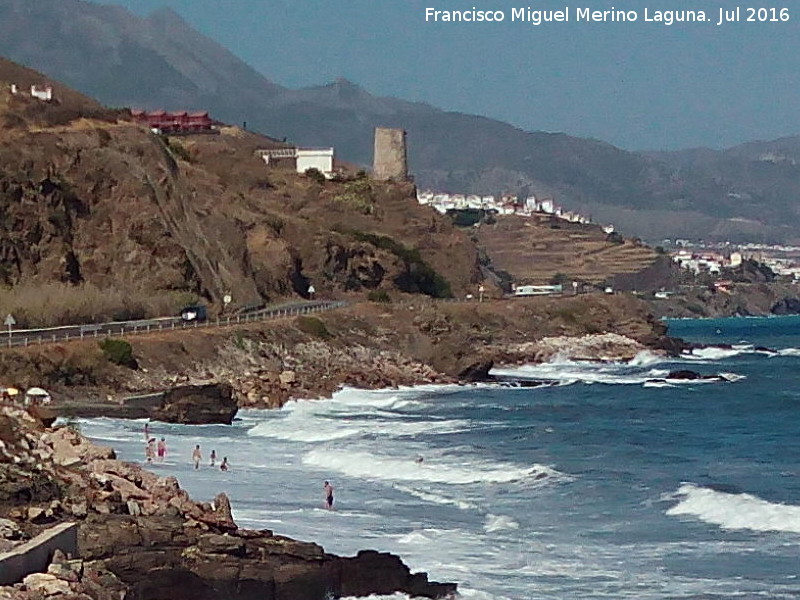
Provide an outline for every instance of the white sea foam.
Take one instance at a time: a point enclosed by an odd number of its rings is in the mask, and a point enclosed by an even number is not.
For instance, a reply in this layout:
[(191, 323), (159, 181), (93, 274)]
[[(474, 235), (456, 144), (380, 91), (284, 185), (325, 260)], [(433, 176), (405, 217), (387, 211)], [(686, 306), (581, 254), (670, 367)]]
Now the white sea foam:
[(665, 361), (664, 357), (651, 351), (646, 350), (640, 352), (626, 364), (633, 367), (643, 367), (650, 366), (661, 363)]
[(586, 384), (631, 385), (638, 385), (652, 379), (664, 377), (669, 372), (663, 369), (647, 369), (640, 366), (632, 366), (626, 363), (603, 363), (572, 361), (560, 361), (509, 368), (496, 368), (491, 371), (492, 375), (511, 378), (553, 381), (563, 384), (570, 384), (578, 382)]
[(414, 496), (426, 502), (437, 504), (455, 506), (462, 510), (473, 510), (477, 508), (477, 505), (460, 499), (451, 497), (425, 490), (416, 489), (412, 487), (398, 485), (394, 485), (395, 489)]
[(643, 387), (648, 388), (674, 388), (675, 385), (666, 381), (647, 381), (643, 383)]
[(302, 460), (305, 465), (312, 466), (325, 470), (333, 470), (354, 477), (392, 481), (419, 481), (459, 485), (481, 483), (507, 483), (517, 481), (545, 481), (550, 478), (564, 479), (564, 475), (548, 467), (536, 464), (526, 467), (505, 463), (495, 463), (471, 458), (466, 456), (427, 461), (421, 464), (416, 463), (412, 456), (407, 459), (390, 456), (381, 456), (371, 452), (339, 450), (327, 448), (313, 450), (304, 455)]
[(682, 353), (681, 358), (687, 360), (708, 362), (721, 360), (747, 354), (753, 354), (762, 355), (770, 357), (781, 356), (800, 356), (800, 348), (769, 349), (761, 347), (757, 348), (753, 345), (749, 343), (733, 344), (730, 348), (711, 346), (703, 348), (695, 348), (688, 352)]
[(374, 594), (369, 596), (354, 597), (352, 596), (344, 597), (340, 600), (414, 600), (413, 598), (403, 593), (397, 593), (389, 595), (378, 595)]
[(704, 348), (694, 348), (688, 353), (683, 353), (682, 358), (690, 360), (703, 361), (714, 361), (729, 358), (752, 351), (752, 346), (725, 348), (709, 346)]
[(248, 436), (262, 437), (306, 443), (312, 443), (363, 437), (377, 434), (394, 437), (411, 437), (423, 434), (427, 435), (453, 433), (469, 428), (470, 423), (465, 420), (410, 419), (407, 409), (423, 405), (420, 395), (450, 392), (455, 386), (422, 386), (401, 390), (368, 391), (345, 388), (336, 393), (329, 401), (307, 401), (288, 404), (277, 414), (267, 415), (248, 430)]
[(501, 515), (487, 514), (484, 529), (487, 533), (491, 533), (504, 530), (515, 530), (520, 528), (519, 523), (512, 518), (505, 515)]
[(730, 372), (720, 372), (719, 375), (725, 379), (730, 382), (734, 382), (746, 379), (745, 375), (738, 374)]
[[(504, 597), (478, 590), (465, 589), (459, 585), (458, 597), (467, 600), (509, 600)], [(421, 600), (402, 593), (397, 593), (389, 595), (372, 595), (364, 597), (345, 597), (340, 600)]]
[(694, 516), (707, 523), (717, 525), (723, 529), (756, 531), (763, 532), (777, 531), (795, 533), (800, 533), (800, 506), (772, 503), (750, 494), (733, 494), (699, 486), (687, 482), (679, 488), (676, 494), (681, 500), (665, 513), (670, 516)]
[(249, 436), (274, 438), (283, 440), (310, 443), (361, 437), (377, 434), (398, 438), (403, 437), (411, 437), (423, 434), (429, 435), (451, 433), (466, 429), (471, 425), (466, 420), (435, 420), (409, 421), (381, 419), (350, 419), (317, 417), (313, 422), (313, 427), (309, 427), (310, 419), (298, 413), (294, 413), (285, 419), (267, 421), (257, 425), (248, 431)]

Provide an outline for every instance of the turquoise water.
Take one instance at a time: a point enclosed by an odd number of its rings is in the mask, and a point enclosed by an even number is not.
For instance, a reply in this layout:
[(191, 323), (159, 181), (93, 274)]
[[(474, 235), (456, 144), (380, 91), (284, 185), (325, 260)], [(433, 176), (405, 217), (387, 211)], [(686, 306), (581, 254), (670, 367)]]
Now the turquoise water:
[[(295, 403), (278, 412), (245, 411), (234, 425), (193, 427), (153, 424), (151, 430), (166, 437), (171, 450), (166, 463), (153, 469), (175, 475), (197, 499), (210, 499), (220, 489), (229, 493), (238, 523), (322, 543), (328, 551), (349, 554), (366, 547), (395, 552), (414, 568), (428, 571), (434, 579), (460, 582), (465, 598), (492, 599), (579, 598), (800, 598), (800, 440), (800, 317), (768, 319), (737, 319), (670, 322), (670, 332), (694, 341), (734, 345), (728, 349), (707, 349), (672, 363), (644, 354), (628, 365), (554, 364), (525, 367), (501, 374), (551, 380), (559, 384), (535, 389), (485, 386), (422, 388), (376, 392), (343, 390), (332, 400)], [(122, 459), (143, 459), (143, 423), (100, 419), (83, 422), (84, 434), (116, 447)], [(734, 383), (653, 383), (679, 367), (707, 374), (727, 373)], [(233, 469), (225, 474), (213, 468), (191, 469), (190, 454), (195, 443), (229, 458)], [(327, 478), (336, 487), (336, 511), (322, 508), (322, 482)], [(756, 350), (767, 345), (778, 353)]]

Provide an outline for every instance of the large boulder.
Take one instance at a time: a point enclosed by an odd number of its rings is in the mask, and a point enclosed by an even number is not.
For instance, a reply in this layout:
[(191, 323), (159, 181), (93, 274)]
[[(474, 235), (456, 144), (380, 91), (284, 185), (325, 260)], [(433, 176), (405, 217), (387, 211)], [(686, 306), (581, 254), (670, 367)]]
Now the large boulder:
[(167, 422), (189, 424), (211, 424), (216, 423), (231, 424), (238, 410), (237, 401), (233, 398), (231, 385), (226, 384), (209, 384), (203, 385), (177, 387), (165, 392), (162, 406), (154, 410), (153, 418)]

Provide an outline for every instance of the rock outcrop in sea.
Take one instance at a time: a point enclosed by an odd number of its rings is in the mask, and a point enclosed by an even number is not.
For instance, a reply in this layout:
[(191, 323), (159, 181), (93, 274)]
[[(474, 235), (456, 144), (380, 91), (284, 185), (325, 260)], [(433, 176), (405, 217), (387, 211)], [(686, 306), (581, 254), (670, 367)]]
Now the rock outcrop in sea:
[(232, 518), (230, 502), (225, 494), (218, 494), (212, 502), (194, 502), (173, 476), (161, 477), (136, 465), (116, 460), (113, 449), (94, 445), (68, 426), (46, 430), (21, 407), (0, 403), (0, 549), (9, 549), (58, 523), (77, 522), (79, 557), (55, 555), (47, 573), (31, 574), (11, 587), (0, 587), (0, 599), (31, 600), (45, 597), (155, 600), (161, 598), (201, 600), (221, 598), (243, 600), (318, 600), (322, 598), (403, 592), (413, 596), (441, 598), (454, 594), (456, 585), (429, 582), (425, 573), (413, 573), (394, 555), (365, 550), (352, 557), (340, 557), (325, 552), (319, 545), (286, 538), (267, 530), (252, 531), (239, 528)]

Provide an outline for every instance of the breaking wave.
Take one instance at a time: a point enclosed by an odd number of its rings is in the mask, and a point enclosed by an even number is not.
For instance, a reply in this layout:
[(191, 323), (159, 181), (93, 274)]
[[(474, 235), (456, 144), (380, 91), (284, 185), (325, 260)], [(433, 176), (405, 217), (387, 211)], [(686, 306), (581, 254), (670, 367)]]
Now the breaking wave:
[(462, 510), (473, 510), (477, 508), (476, 504), (467, 501), (454, 498), (432, 492), (399, 485), (394, 485), (395, 489), (414, 496), (426, 502), (443, 505), (450, 505), (455, 506)]
[(419, 481), (457, 485), (484, 483), (536, 482), (552, 478), (562, 479), (566, 476), (551, 468), (535, 464), (529, 467), (522, 467), (507, 463), (495, 463), (459, 457), (458, 463), (452, 460), (432, 460), (418, 465), (411, 456), (407, 460), (389, 456), (380, 456), (364, 451), (339, 451), (331, 449), (316, 449), (306, 453), (302, 460), (303, 464), (327, 470), (332, 470), (354, 477), (392, 481)]
[(506, 530), (514, 530), (519, 529), (520, 526), (518, 522), (512, 518), (505, 515), (501, 515), (487, 514), (484, 526), (485, 532), (490, 533)]
[(800, 356), (800, 348), (791, 348), (776, 349), (753, 345), (748, 343), (742, 343), (733, 345), (729, 347), (725, 346), (710, 346), (699, 348), (694, 348), (682, 354), (681, 359), (692, 361), (708, 362), (722, 360), (742, 355), (760, 355), (769, 357), (784, 356)]
[(672, 498), (681, 497), (680, 502), (665, 512), (670, 516), (693, 516), (704, 522), (716, 525), (723, 529), (734, 530), (749, 530), (759, 532), (779, 532), (800, 533), (800, 506), (772, 503), (752, 495), (744, 493), (731, 493), (687, 483), (681, 486)]

